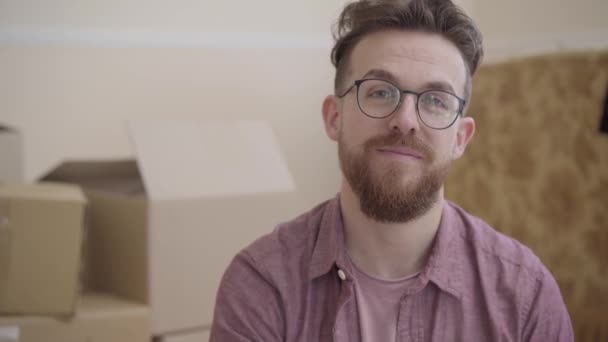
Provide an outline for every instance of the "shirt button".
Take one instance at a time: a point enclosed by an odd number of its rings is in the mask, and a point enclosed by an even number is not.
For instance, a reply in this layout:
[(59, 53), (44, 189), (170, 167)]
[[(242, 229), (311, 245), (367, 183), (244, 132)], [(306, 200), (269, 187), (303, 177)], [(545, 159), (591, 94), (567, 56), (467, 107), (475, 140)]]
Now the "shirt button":
[(338, 275), (341, 280), (346, 280), (346, 275), (343, 270), (339, 269), (338, 271)]

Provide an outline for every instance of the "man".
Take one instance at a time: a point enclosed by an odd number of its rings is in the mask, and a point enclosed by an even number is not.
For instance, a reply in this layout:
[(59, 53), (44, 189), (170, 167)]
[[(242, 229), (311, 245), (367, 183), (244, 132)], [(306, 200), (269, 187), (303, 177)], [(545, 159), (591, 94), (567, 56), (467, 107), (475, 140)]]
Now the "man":
[(554, 278), (531, 251), (519, 243), (498, 233), (482, 221), (444, 199), (444, 181), (451, 163), (463, 154), (475, 131), (474, 119), (464, 114), (471, 95), (471, 82), (482, 56), (481, 35), (472, 21), (449, 0), (362, 0), (346, 6), (338, 22), (332, 59), (336, 67), (335, 94), (327, 97), (323, 104), (323, 118), (327, 135), (337, 143), (343, 180), (338, 196), (285, 224), (239, 253), (226, 271), (218, 292), (210, 341), (374, 341), (573, 341), (569, 316)]

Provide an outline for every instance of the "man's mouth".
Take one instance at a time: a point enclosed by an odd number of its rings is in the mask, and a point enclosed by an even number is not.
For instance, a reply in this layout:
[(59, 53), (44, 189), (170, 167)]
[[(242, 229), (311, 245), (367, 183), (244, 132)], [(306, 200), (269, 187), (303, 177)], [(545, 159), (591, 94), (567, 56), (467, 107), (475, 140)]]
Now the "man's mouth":
[(407, 157), (417, 159), (423, 159), (423, 157), (420, 153), (413, 149), (404, 147), (383, 147), (375, 149), (379, 152), (383, 154), (391, 155), (399, 157), (399, 156), (403, 157)]

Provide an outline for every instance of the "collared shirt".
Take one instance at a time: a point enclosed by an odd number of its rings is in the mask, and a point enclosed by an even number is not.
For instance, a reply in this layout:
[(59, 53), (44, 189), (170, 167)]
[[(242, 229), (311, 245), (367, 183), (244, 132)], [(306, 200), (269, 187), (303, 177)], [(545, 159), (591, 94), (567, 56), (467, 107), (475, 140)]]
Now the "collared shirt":
[[(485, 223), (452, 203), (445, 201), (440, 224), (426, 265), (400, 300), (397, 327), (397, 341), (493, 341), (560, 342), (573, 341), (572, 326), (556, 281), (536, 256), (522, 244), (495, 231)], [(359, 317), (354, 293), (353, 272), (347, 258), (339, 196), (280, 226), (271, 233), (259, 239), (236, 256), (226, 271), (219, 287), (210, 338), (210, 342), (247, 341), (272, 342), (359, 341)]]

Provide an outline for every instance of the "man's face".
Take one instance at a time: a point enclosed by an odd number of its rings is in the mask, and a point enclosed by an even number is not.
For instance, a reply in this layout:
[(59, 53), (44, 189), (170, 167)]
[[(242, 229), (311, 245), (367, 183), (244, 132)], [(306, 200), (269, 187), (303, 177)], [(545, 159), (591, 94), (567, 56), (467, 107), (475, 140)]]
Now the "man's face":
[[(473, 118), (459, 118), (450, 128), (438, 130), (427, 127), (418, 119), (415, 95), (403, 94), (400, 107), (390, 116), (382, 119), (370, 118), (362, 113), (357, 103), (357, 90), (355, 86), (344, 98), (329, 96), (324, 105), (324, 117), (328, 135), (338, 142), (340, 163), (346, 181), (360, 199), (362, 211), (368, 216), (380, 222), (407, 222), (425, 213), (437, 200), (452, 161), (461, 156), (474, 131)], [(401, 88), (418, 92), (432, 89), (447, 90), (463, 98), (467, 71), (463, 60), (455, 45), (438, 35), (418, 32), (392, 31), (382, 31), (365, 36), (352, 51), (349, 72), (344, 89), (348, 89), (356, 79), (377, 78), (390, 81)]]

